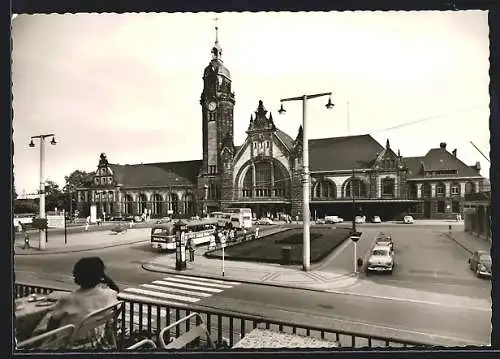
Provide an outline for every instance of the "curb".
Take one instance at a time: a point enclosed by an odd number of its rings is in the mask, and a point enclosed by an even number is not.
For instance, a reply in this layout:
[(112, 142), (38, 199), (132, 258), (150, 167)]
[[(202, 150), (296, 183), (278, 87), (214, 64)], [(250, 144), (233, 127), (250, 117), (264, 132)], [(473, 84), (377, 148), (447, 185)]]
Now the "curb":
[(444, 232), (443, 235), (447, 237), (456, 243), (464, 249), (471, 254), (473, 254), (473, 251), (472, 251), (460, 242), (453, 237), (448, 233)]
[[(149, 272), (163, 273), (174, 274), (172, 275), (180, 274), (187, 275), (191, 277), (199, 278), (212, 279), (232, 282), (236, 281), (249, 284), (270, 286), (275, 287), (281, 288), (296, 289), (312, 291), (317, 292), (328, 292), (328, 289), (318, 289), (314, 288), (302, 287), (291, 285), (271, 283), (249, 280), (244, 280), (231, 278), (227, 278), (213, 275), (195, 274), (188, 273), (186, 274), (174, 272), (173, 270), (169, 269), (168, 270), (154, 269), (156, 267), (164, 267), (160, 265), (148, 264), (142, 264), (141, 267), (145, 270)], [(354, 284), (354, 283), (346, 286), (338, 288), (345, 288)], [(350, 276), (341, 275), (344, 277), (352, 277)]]
[(86, 247), (74, 249), (66, 249), (49, 251), (45, 251), (26, 253), (16, 253), (14, 248), (14, 255), (20, 256), (41, 255), (50, 255), (61, 254), (81, 252), (96, 250), (109, 248), (123, 246), (127, 245), (140, 243), (149, 241), (149, 239), (147, 240), (131, 241), (122, 243), (105, 245), (96, 247)]

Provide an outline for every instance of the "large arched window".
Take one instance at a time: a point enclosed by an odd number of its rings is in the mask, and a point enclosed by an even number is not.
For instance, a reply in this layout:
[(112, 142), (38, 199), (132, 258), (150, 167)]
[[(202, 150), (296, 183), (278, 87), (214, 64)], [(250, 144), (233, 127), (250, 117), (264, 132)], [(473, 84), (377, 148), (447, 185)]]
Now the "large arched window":
[(385, 197), (394, 197), (395, 195), (395, 180), (394, 178), (386, 177), (381, 180), (382, 196)]
[(177, 214), (178, 212), (178, 206), (179, 198), (177, 194), (175, 193), (171, 193), (168, 197), (168, 210), (173, 212), (170, 213)]
[(423, 197), (431, 197), (431, 187), (429, 183), (424, 183), (421, 188), (422, 196)]
[(314, 185), (312, 193), (312, 197), (315, 198), (335, 198), (336, 196), (336, 187), (334, 183), (330, 181), (326, 180), (321, 180)]
[(465, 194), (474, 193), (475, 191), (475, 186), (473, 182), (467, 182), (465, 185)]
[(135, 214), (133, 206), (134, 202), (132, 196), (128, 194), (126, 195), (125, 196), (125, 210), (126, 214), (132, 215)]
[[(288, 196), (289, 180), (287, 175), (279, 165), (266, 161), (262, 161), (249, 166), (242, 181), (241, 196), (244, 197), (269, 197), (273, 196), (278, 197), (284, 197)], [(255, 183), (253, 182), (254, 174), (255, 170)], [(254, 194), (251, 192), (255, 189)]]
[(358, 178), (350, 179), (346, 186), (345, 193), (346, 197), (366, 197), (367, 193), (366, 189), (366, 185), (362, 180)]
[(159, 215), (161, 214), (162, 200), (162, 196), (158, 194), (154, 194), (152, 197), (152, 214), (155, 215)]
[(138, 214), (141, 215), (142, 215), (147, 207), (147, 198), (145, 194), (140, 194), (138, 200)]
[(417, 198), (418, 194), (417, 184), (411, 183), (408, 187), (408, 198)]
[(185, 214), (191, 216), (195, 214), (195, 207), (194, 198), (193, 194), (189, 193), (185, 195), (184, 200), (184, 204)]

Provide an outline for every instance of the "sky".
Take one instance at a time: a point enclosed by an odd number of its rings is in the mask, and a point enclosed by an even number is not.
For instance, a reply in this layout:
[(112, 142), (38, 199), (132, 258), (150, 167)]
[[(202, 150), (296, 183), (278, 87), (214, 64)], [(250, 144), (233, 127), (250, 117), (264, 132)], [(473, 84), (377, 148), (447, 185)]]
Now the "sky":
[(308, 101), (308, 133), (310, 138), (320, 138), (370, 134), (383, 145), (388, 137), (394, 150), (400, 149), (402, 156), (423, 156), (429, 150), (446, 141), (449, 152), (457, 148), (458, 157), (469, 166), (480, 161), (482, 176), (489, 177), (489, 162), (471, 145), (470, 140), (489, 158), (489, 51), (487, 11), (439, 12), (393, 12), (223, 13), (58, 14), (18, 15), (12, 22), (12, 72), (15, 186), (18, 193), (34, 193), (39, 185), (39, 142), (34, 149), (28, 146), (31, 136), (53, 132), (58, 145), (45, 147), (45, 178), (64, 186), (64, 177), (77, 169), (93, 172), (97, 166), (100, 153), (105, 152), (111, 163), (125, 164), (196, 160), (202, 157), (202, 122), (200, 100), (203, 71), (210, 61), (210, 51), (215, 41), (214, 18), (218, 17), (219, 37), (224, 64), (231, 72), (236, 101), (234, 112), (235, 146), (243, 143), (251, 114), (255, 111), (260, 99), (273, 115), (276, 126), (294, 138), (302, 121), (301, 102), (286, 103), (286, 115), (277, 115), (281, 98), (331, 91), (334, 110), (326, 110), (327, 97)]

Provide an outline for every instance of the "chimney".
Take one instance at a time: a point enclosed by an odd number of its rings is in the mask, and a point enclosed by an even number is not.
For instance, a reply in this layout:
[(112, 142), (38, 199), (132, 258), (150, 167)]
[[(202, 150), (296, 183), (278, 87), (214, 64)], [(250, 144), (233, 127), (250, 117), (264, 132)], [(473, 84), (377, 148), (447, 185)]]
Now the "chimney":
[(479, 172), (481, 170), (481, 166), (479, 161), (477, 161), (475, 165), (476, 170)]
[(456, 157), (457, 157), (457, 149), (454, 149), (452, 152), (453, 156)]
[(441, 142), (440, 144), (440, 148), (444, 150), (446, 150), (446, 144), (447, 146), (446, 142)]

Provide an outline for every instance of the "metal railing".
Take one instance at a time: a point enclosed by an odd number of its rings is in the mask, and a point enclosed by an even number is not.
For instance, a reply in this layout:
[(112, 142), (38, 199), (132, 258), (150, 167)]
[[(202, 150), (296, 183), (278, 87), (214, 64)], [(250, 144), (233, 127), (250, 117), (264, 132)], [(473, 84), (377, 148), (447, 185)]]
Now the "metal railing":
[[(397, 339), (352, 332), (336, 329), (300, 324), (289, 321), (273, 320), (258, 316), (245, 314), (226, 312), (219, 310), (209, 310), (195, 306), (187, 307), (180, 304), (177, 306), (165, 305), (160, 301), (153, 300), (146, 302), (127, 299), (122, 297), (124, 304), (118, 316), (118, 328), (117, 328), (119, 347), (124, 348), (126, 338), (132, 333), (147, 333), (149, 338), (158, 343), (161, 329), (166, 327), (194, 313), (198, 312), (199, 316), (194, 316), (166, 333), (166, 337), (177, 338), (188, 331), (193, 326), (199, 325), (199, 317), (203, 320), (212, 337), (220, 344), (226, 342), (229, 347), (233, 346), (249, 332), (259, 326), (276, 331), (338, 342), (341, 347), (362, 348), (385, 347), (404, 348), (429, 346), (430, 344), (414, 341)], [(56, 290), (68, 291), (64, 289), (50, 288), (16, 282), (14, 290), (15, 298), (27, 296), (33, 293), (47, 294)]]

